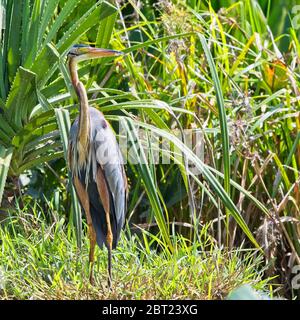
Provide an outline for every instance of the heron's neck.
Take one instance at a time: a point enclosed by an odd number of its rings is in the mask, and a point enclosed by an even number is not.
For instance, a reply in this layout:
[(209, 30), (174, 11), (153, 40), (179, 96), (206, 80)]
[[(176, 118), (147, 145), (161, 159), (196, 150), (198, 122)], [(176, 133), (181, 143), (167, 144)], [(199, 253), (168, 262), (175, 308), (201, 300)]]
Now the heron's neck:
[(84, 85), (79, 80), (75, 88), (78, 96), (80, 105), (79, 124), (77, 140), (81, 145), (84, 149), (87, 149), (89, 141), (90, 133), (90, 122), (88, 106), (88, 100), (86, 91)]
[(70, 58), (69, 61), (69, 65), (70, 75), (72, 83), (77, 95), (78, 95), (77, 89), (77, 85), (79, 81), (79, 79), (77, 71), (77, 63), (75, 59), (74, 58)]
[(78, 97), (80, 107), (79, 112), (80, 110), (79, 117), (79, 125), (77, 135), (77, 147), (79, 164), (82, 165), (85, 163), (88, 155), (88, 151), (90, 134), (90, 122), (88, 106), (88, 100), (86, 90), (83, 84), (79, 80), (77, 69), (77, 62), (75, 58), (71, 58), (69, 61), (69, 67), (71, 79), (74, 88)]

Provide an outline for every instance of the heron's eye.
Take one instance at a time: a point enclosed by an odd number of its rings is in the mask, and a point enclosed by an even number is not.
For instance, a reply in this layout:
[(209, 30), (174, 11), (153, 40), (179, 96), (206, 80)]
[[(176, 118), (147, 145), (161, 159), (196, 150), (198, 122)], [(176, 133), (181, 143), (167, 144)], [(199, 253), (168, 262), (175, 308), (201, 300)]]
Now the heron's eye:
[(78, 49), (77, 48), (73, 48), (68, 52), (68, 56), (77, 56), (78, 54)]

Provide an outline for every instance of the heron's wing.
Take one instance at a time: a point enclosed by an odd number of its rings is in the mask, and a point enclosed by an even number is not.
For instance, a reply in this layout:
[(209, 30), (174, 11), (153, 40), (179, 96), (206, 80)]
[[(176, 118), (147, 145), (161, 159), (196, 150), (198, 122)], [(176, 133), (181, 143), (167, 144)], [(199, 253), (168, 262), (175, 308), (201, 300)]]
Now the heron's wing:
[(112, 200), (112, 204), (110, 207), (110, 213), (114, 215), (116, 226), (116, 230), (117, 234), (115, 235), (118, 241), (121, 230), (124, 224), (126, 208), (126, 192), (127, 186), (126, 177), (123, 165), (123, 160), (116, 138), (112, 130), (109, 126), (100, 111), (100, 117), (98, 114), (96, 126), (91, 116), (91, 122), (93, 122), (92, 129), (92, 133), (94, 148), (94, 152), (92, 152), (92, 156), (96, 157), (92, 161), (95, 174), (94, 179), (97, 179), (96, 175), (97, 175), (98, 166), (100, 166)]

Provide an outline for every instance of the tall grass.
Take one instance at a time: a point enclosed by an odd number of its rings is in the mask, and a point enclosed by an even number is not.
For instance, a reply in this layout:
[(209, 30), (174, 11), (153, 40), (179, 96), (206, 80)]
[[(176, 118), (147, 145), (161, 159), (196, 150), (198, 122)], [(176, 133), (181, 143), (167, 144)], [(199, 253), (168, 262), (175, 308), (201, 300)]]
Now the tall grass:
[[(5, 254), (0, 253), (0, 295), (2, 299), (183, 299), (189, 298), (200, 299), (225, 299), (230, 291), (242, 284), (247, 283), (260, 290), (269, 290), (269, 280), (263, 280), (262, 257), (252, 250), (234, 250), (230, 252), (221, 252), (206, 232), (208, 225), (203, 229), (200, 235), (202, 241), (188, 245), (185, 239), (180, 236), (174, 234), (173, 242), (178, 248), (175, 254), (170, 254), (166, 249), (159, 253), (151, 247), (151, 241), (137, 233), (133, 234), (126, 228), (127, 237), (123, 234), (118, 248), (113, 254), (113, 272), (114, 282), (112, 290), (107, 290), (106, 267), (106, 252), (96, 249), (95, 288), (89, 284), (88, 279), (89, 272), (88, 249), (86, 245), (79, 253), (75, 238), (72, 234), (71, 225), (66, 225), (62, 215), (49, 207), (45, 213), (32, 199), (23, 199), (25, 203), (24, 209), (18, 211), (16, 215), (12, 212), (5, 227), (0, 229), (0, 234), (2, 250)], [(87, 242), (89, 238), (85, 237), (83, 241)]]

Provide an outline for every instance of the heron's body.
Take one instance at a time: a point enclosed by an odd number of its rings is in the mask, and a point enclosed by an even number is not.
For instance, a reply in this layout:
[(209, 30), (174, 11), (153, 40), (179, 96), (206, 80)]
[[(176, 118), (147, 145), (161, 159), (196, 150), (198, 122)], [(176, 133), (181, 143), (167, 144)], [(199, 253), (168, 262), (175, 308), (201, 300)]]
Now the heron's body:
[(87, 220), (90, 243), (90, 249), (89, 260), (91, 265), (90, 274), (90, 282), (94, 283), (93, 273), (94, 255), (96, 241), (101, 249), (104, 243), (108, 250), (108, 256), (109, 286), (111, 286), (111, 267), (112, 251), (117, 245), (124, 222), (126, 209), (127, 187), (126, 177), (121, 154), (115, 135), (101, 112), (93, 107), (89, 107), (87, 95), (84, 85), (79, 80), (77, 70), (77, 63), (84, 60), (107, 56), (114, 56), (122, 54), (117, 51), (105, 49), (99, 49), (81, 45), (75, 45), (70, 51), (68, 55), (71, 80), (79, 100), (79, 115), (74, 122), (71, 128), (69, 138), (68, 160), (73, 183), (82, 208), (84, 210)]
[[(88, 111), (90, 119), (90, 127), (88, 148), (86, 150), (80, 143), (78, 138), (79, 120), (79, 115), (75, 120), (70, 130), (69, 161), (70, 167), (72, 174), (73, 183), (77, 175), (80, 184), (87, 192), (92, 221), (96, 234), (97, 243), (101, 249), (104, 243), (108, 248), (107, 237), (107, 228), (105, 216), (105, 212), (98, 189), (100, 183), (105, 185), (108, 191), (111, 227), (113, 235), (112, 249), (116, 248), (124, 222), (126, 206), (126, 178), (122, 162), (122, 157), (114, 134), (101, 112), (93, 107), (89, 107)], [(99, 176), (99, 171), (101, 171), (100, 176), (104, 178), (102, 182), (96, 181)], [(84, 159), (80, 159), (80, 151), (85, 150), (84, 155)], [(109, 152), (112, 157), (105, 158), (105, 152)], [(80, 199), (80, 190), (74, 186)], [(83, 208), (82, 201), (80, 201)]]

